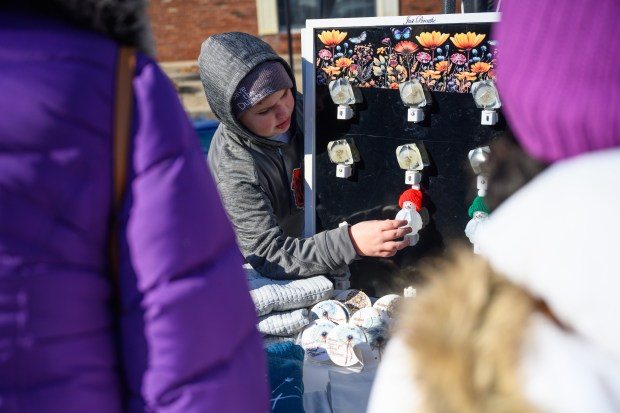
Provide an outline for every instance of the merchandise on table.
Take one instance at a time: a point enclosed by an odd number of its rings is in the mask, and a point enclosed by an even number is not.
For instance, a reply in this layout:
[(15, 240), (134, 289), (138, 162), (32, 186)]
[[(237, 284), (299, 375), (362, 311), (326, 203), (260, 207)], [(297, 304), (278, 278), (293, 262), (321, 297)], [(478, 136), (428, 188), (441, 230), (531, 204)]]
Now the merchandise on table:
[(335, 326), (327, 335), (327, 352), (331, 360), (337, 365), (346, 367), (355, 365), (360, 362), (354, 351), (354, 346), (362, 343), (366, 343), (367, 339), (365, 333), (357, 326), (349, 324)]
[(363, 308), (356, 312), (351, 318), (350, 322), (355, 325), (363, 329), (369, 329), (375, 327), (381, 326), (385, 324), (385, 320), (381, 316), (378, 310), (372, 307)]
[(349, 319), (349, 311), (345, 305), (336, 300), (327, 300), (325, 301), (321, 301), (311, 308), (310, 315), (313, 320), (322, 319), (328, 320), (338, 324), (346, 324)]
[(372, 351), (375, 358), (380, 361), (385, 347), (390, 337), (389, 327), (385, 324), (381, 325), (372, 327), (364, 330), (367, 340), (370, 345)]
[[(379, 298), (371, 308), (370, 304), (372, 300), (360, 290), (351, 289), (336, 292), (334, 299), (319, 302), (310, 309), (310, 317), (314, 320), (302, 330), (300, 342), (310, 360), (316, 362), (348, 367), (366, 363), (360, 360), (354, 350), (354, 346), (366, 343), (370, 349), (366, 354), (372, 354), (376, 360), (380, 360), (384, 349), (390, 336), (390, 329), (400, 301), (403, 297), (396, 294), (390, 294)], [(359, 305), (358, 309), (350, 314), (348, 307), (339, 300)]]
[(327, 336), (336, 326), (336, 324), (326, 319), (317, 319), (309, 324), (303, 331), (301, 337), (301, 345), (310, 359), (321, 362), (327, 361), (330, 359), (327, 353)]
[(384, 320), (389, 323), (391, 322), (398, 308), (400, 300), (402, 300), (402, 297), (396, 294), (389, 294), (380, 298), (373, 304), (373, 308), (377, 309)]
[(339, 291), (335, 293), (334, 299), (337, 300), (346, 306), (352, 316), (358, 311), (363, 308), (371, 307), (372, 305), (370, 298), (363, 291), (356, 289), (346, 289), (348, 290)]

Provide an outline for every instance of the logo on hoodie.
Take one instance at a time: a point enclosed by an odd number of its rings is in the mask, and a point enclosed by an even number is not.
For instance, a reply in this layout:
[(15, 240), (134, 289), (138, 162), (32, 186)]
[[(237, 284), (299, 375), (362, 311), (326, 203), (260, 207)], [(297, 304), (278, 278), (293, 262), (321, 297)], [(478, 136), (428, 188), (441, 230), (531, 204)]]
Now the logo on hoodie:
[(291, 188), (294, 196), (295, 204), (301, 210), (304, 206), (304, 190), (303, 167), (303, 163), (299, 168), (295, 168), (292, 173)]

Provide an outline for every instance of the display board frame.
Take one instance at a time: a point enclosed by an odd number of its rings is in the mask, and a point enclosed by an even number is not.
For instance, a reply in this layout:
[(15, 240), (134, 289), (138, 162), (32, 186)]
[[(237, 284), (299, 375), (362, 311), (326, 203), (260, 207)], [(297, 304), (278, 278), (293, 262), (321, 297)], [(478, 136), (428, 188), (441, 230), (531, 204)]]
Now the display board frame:
[[(454, 27), (464, 35), (475, 31), (476, 27), (486, 27), (486, 49), (477, 48), (477, 53), (492, 48), (493, 41), (489, 37), (489, 27), (501, 18), (500, 13), (480, 13), (402, 16), (336, 19), (308, 20), (301, 34), (302, 45), (302, 72), (304, 103), (304, 130), (305, 134), (304, 157), (305, 203), (305, 236), (310, 236), (323, 229), (317, 222), (317, 194), (321, 191), (317, 186), (317, 140), (321, 142), (321, 151), (324, 152), (324, 136), (317, 136), (317, 118), (326, 119), (317, 109), (317, 86), (323, 94), (325, 86), (318, 86), (317, 76), (321, 76), (323, 69), (318, 67), (325, 64), (318, 55), (317, 39), (324, 32), (335, 30), (348, 33), (345, 41), (350, 44), (348, 48), (343, 46), (340, 56), (347, 57), (355, 45), (362, 44), (367, 32), (369, 39), (375, 31), (386, 33), (383, 45), (392, 48), (408, 46), (417, 51), (418, 62), (414, 61), (412, 53), (408, 69), (411, 74), (414, 69), (421, 73), (416, 74), (422, 81), (431, 79), (421, 77), (422, 68), (432, 75), (436, 73), (427, 71), (435, 69), (436, 60), (425, 63), (424, 56), (431, 55), (437, 57), (434, 49), (424, 48), (420, 38), (416, 41), (416, 35), (437, 31), (442, 34), (442, 38), (445, 44), (451, 47), (450, 51), (458, 51), (457, 55), (465, 55), (469, 59), (473, 57), (468, 50), (460, 48), (455, 31), (443, 30), (447, 27)], [(452, 107), (467, 106), (468, 121), (481, 114), (475, 110), (473, 98), (466, 88), (460, 96), (451, 96), (447, 87), (448, 83), (446, 79), (440, 92), (431, 92), (435, 108), (449, 102)], [(387, 92), (372, 90), (374, 88), (386, 88), (388, 82), (377, 82), (357, 86), (363, 86), (369, 102), (359, 109), (361, 114), (371, 105), (375, 105), (385, 96), (389, 96), (390, 105), (398, 105), (398, 93), (393, 91)], [(472, 147), (488, 142), (496, 133), (507, 128), (503, 117), (498, 125), (477, 129), (466, 144)], [(420, 127), (404, 126), (408, 133), (417, 134), (423, 140), (426, 132), (438, 126), (431, 118), (438, 119), (446, 113), (431, 113), (430, 118)], [(478, 80), (492, 77), (488, 67), (494, 67), (490, 60), (496, 61), (496, 55), (489, 56), (485, 64), (485, 56), (480, 64), (487, 72), (478, 74)], [(323, 43), (322, 47), (329, 51), (323, 53), (331, 57), (330, 65), (335, 66), (337, 46), (326, 47)], [(450, 66), (454, 74), (456, 69), (474, 73), (473, 67), (475, 60), (468, 60), (469, 70), (457, 68), (457, 60)], [(347, 136), (342, 127), (334, 136)], [(375, 46), (381, 46), (375, 34), (374, 41)], [(329, 222), (330, 228), (334, 226), (336, 222)], [(375, 53), (370, 59), (378, 58)], [(443, 37), (444, 32), (451, 37)], [(456, 86), (464, 85), (466, 80)], [(333, 123), (340, 126), (345, 123)], [(463, 129), (471, 131), (471, 127)], [(404, 54), (399, 54), (399, 60)]]

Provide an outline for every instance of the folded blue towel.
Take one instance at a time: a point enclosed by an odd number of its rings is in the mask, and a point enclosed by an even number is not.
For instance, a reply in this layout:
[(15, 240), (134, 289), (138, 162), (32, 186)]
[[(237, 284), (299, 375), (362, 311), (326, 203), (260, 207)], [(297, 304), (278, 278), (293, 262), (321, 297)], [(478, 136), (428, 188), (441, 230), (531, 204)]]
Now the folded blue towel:
[(268, 362), (268, 372), (271, 389), (271, 413), (305, 413), (303, 405), (303, 395), (304, 391), (303, 382), (303, 369), (304, 351), (302, 347), (290, 341), (273, 344), (265, 348)]

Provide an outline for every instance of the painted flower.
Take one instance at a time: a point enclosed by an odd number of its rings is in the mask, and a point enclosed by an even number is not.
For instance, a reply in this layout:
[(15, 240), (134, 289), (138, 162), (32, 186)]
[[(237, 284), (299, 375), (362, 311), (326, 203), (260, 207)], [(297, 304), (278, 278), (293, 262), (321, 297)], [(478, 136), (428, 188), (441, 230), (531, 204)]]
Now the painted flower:
[(389, 88), (392, 89), (399, 89), (399, 84), (395, 82), (391, 82), (393, 83), (390, 83)]
[(461, 80), (465, 80), (472, 81), (477, 79), (477, 75), (474, 73), (463, 71), (464, 72), (456, 73), (454, 76)]
[(333, 76), (339, 75), (341, 72), (340, 68), (338, 67), (333, 66), (329, 66), (321, 69), (326, 72), (328, 75)]
[(324, 60), (328, 60), (332, 57), (332, 53), (328, 50), (326, 49), (321, 49), (319, 52), (319, 57)]
[(444, 43), (448, 38), (450, 34), (444, 33), (437, 31), (431, 32), (423, 32), (418, 36), (416, 38), (420, 44), (422, 46), (429, 49), (438, 47)]
[(495, 79), (496, 77), (495, 69), (490, 69), (487, 74), (488, 78), (491, 79)]
[(342, 57), (344, 58), (337, 59), (335, 62), (335, 65), (340, 68), (343, 69), (349, 67), (354, 62), (350, 59), (346, 58)]
[(349, 68), (350, 71), (353, 72), (357, 72), (358, 68), (358, 65), (356, 64), (351, 64)]
[(391, 39), (389, 38), (385, 38), (380, 42), (383, 44), (387, 46), (388, 45), (391, 43)]
[(376, 49), (377, 54), (381, 54), (385, 53), (385, 47), (380, 47)]
[(323, 85), (327, 84), (327, 78), (326, 73), (322, 72), (317, 72), (317, 82), (319, 85)]
[(488, 63), (484, 62), (478, 62), (470, 66), (470, 70), (475, 73), (484, 73), (488, 72), (491, 67), (492, 66)]
[(398, 65), (398, 61), (395, 59), (390, 59), (389, 62), (389, 66), (394, 67), (396, 67)]
[(486, 36), (485, 34), (477, 34), (474, 32), (469, 32), (465, 33), (458, 33), (449, 39), (454, 43), (454, 45), (458, 48), (462, 50), (470, 50), (478, 45), (482, 42)]
[(444, 72), (448, 71), (449, 65), (448, 61), (441, 61), (435, 65), (435, 69), (440, 72)]
[(441, 73), (438, 71), (430, 70), (430, 69), (423, 72), (421, 72), (421, 75), (426, 78), (434, 79), (438, 79), (441, 78)]
[(388, 70), (388, 74), (391, 76), (397, 78), (406, 77), (407, 71), (405, 67), (401, 65), (397, 65), (396, 67), (389, 67)]
[(333, 30), (329, 31), (325, 31), (321, 32), (318, 36), (321, 42), (327, 46), (332, 47), (337, 45), (343, 41), (346, 37), (348, 33), (346, 32), (341, 32), (338, 30)]
[(372, 70), (374, 75), (376, 76), (380, 76), (385, 74), (386, 72), (386, 60), (383, 56), (379, 56), (379, 58), (374, 58), (373, 61), (373, 66)]
[(460, 53), (455, 53), (450, 56), (450, 60), (455, 64), (460, 66), (461, 65), (465, 64), (466, 60), (466, 56)]
[(400, 42), (394, 46), (394, 51), (395, 51), (400, 54), (407, 55), (409, 55), (413, 53), (418, 50), (418, 45), (410, 41), (402, 41)]
[(386, 73), (386, 69), (385, 66), (375, 65), (373, 65), (372, 69), (374, 77), (375, 76), (381, 76), (385, 74)]
[(418, 54), (417, 52), (416, 58), (419, 62), (423, 63), (427, 63), (431, 61), (431, 56), (429, 53), (425, 52), (419, 52)]

